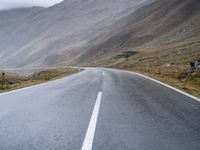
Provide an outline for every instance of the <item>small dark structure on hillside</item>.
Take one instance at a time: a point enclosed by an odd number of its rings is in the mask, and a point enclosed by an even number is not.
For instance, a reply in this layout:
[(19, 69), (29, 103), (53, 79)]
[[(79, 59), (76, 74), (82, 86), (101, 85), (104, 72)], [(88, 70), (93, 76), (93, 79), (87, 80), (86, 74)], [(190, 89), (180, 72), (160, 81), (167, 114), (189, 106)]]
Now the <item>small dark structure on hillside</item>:
[(118, 57), (122, 58), (126, 58), (127, 59), (132, 56), (136, 54), (138, 52), (134, 51), (125, 51), (117, 55)]

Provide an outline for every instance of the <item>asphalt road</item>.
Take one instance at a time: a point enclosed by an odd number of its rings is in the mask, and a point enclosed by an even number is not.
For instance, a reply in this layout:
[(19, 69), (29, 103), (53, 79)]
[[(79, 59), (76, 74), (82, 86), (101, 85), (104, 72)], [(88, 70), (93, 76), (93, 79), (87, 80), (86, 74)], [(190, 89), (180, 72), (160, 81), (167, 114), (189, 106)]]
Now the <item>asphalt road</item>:
[(152, 81), (131, 73), (114, 70), (102, 69), (88, 69), (72, 76), (29, 88), (5, 94), (0, 95), (0, 150), (92, 150), (184, 150), (200, 150), (200, 102), (193, 99), (171, 89)]

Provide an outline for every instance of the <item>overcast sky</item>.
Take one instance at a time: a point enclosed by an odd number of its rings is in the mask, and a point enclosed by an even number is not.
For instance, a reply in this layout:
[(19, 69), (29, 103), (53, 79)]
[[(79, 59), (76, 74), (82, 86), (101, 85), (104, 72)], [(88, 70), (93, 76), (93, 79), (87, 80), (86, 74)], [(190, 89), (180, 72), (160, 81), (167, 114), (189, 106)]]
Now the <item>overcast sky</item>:
[(25, 7), (38, 6), (48, 7), (60, 2), (64, 0), (0, 0), (0, 10), (8, 9), (17, 8)]

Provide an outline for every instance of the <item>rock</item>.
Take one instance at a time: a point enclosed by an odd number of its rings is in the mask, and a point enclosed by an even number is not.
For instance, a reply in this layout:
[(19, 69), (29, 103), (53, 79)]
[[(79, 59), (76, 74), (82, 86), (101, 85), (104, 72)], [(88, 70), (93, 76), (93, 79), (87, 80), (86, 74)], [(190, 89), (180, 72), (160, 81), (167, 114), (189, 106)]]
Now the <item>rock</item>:
[(194, 65), (196, 68), (200, 68), (200, 60), (197, 60)]
[(163, 67), (171, 67), (171, 64), (167, 63), (163, 65), (165, 66)]

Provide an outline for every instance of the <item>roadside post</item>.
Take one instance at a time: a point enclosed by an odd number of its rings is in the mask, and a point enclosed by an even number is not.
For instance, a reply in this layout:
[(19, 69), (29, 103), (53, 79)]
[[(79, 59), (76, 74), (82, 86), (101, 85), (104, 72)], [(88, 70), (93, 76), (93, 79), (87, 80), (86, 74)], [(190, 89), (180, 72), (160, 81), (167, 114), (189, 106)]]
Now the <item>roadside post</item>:
[(4, 86), (5, 80), (5, 73), (3, 71), (2, 76), (2, 88)]

